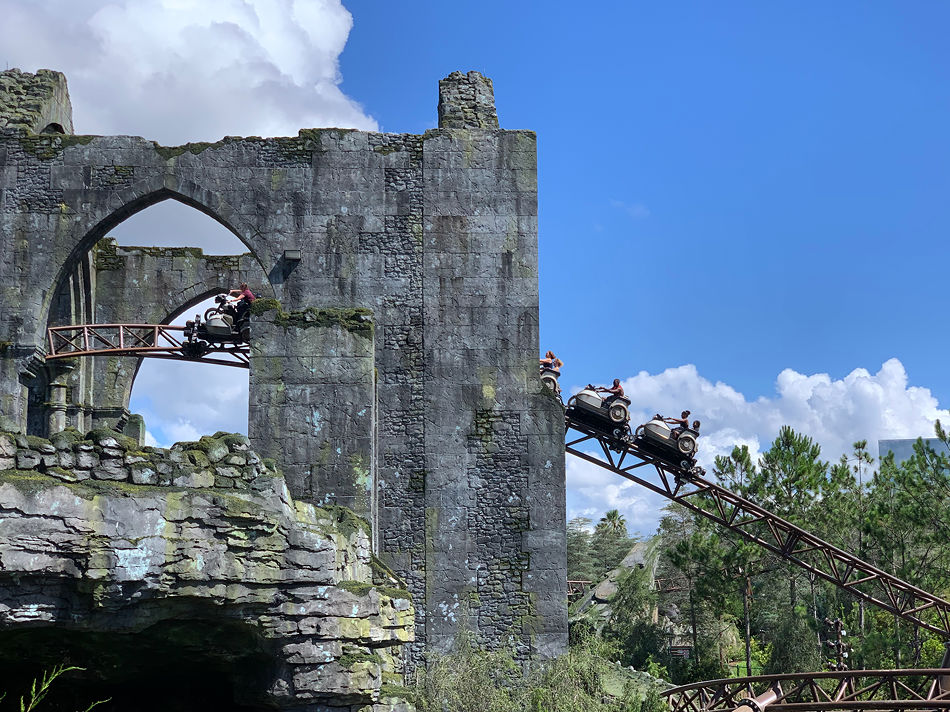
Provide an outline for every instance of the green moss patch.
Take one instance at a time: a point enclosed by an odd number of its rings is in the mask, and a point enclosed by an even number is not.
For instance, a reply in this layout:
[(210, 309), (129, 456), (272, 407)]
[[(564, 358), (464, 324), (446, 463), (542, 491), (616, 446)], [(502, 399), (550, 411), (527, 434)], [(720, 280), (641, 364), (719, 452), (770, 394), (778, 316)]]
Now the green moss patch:
[(338, 582), (337, 587), (354, 594), (360, 596), (366, 595), (373, 587), (373, 584), (347, 580)]
[(407, 589), (389, 586), (376, 586), (377, 591), (381, 594), (393, 599), (399, 599), (412, 601), (412, 594)]
[(304, 328), (338, 326), (353, 333), (372, 334), (373, 330), (373, 314), (371, 310), (364, 308), (335, 309), (310, 307), (299, 311), (285, 312), (278, 300), (270, 298), (259, 298), (252, 303), (250, 313), (256, 317), (274, 311), (274, 324), (286, 328)]
[(405, 701), (411, 704), (415, 704), (417, 699), (416, 694), (410, 689), (400, 685), (390, 684), (382, 684), (379, 692), (380, 698), (394, 698)]
[(400, 584), (405, 588), (405, 581), (380, 559), (375, 554), (371, 554), (370, 565), (374, 582), (379, 585)]
[(51, 160), (62, 154), (67, 148), (78, 145), (86, 145), (98, 137), (87, 135), (29, 135), (19, 137), (19, 141), (24, 150), (36, 156), (42, 160)]
[(364, 531), (367, 535), (371, 535), (371, 526), (367, 520), (346, 507), (338, 505), (321, 505), (318, 509), (327, 515), (327, 516), (334, 524), (336, 529), (345, 536), (349, 536), (359, 530)]
[(180, 146), (170, 147), (160, 146), (157, 142), (153, 142), (154, 147), (156, 152), (166, 161), (177, 157), (187, 152), (197, 155), (212, 147), (218, 147), (225, 144), (226, 139), (218, 142), (197, 142), (187, 143)]
[(85, 439), (99, 446), (103, 440), (111, 438), (117, 442), (120, 448), (126, 451), (139, 451), (139, 445), (136, 440), (116, 431), (106, 428), (98, 428), (90, 431), (86, 434)]
[(346, 669), (350, 669), (354, 666), (361, 663), (369, 663), (379, 665), (383, 664), (381, 658), (375, 654), (357, 652), (359, 653), (347, 653), (340, 657), (338, 661), (341, 666)]

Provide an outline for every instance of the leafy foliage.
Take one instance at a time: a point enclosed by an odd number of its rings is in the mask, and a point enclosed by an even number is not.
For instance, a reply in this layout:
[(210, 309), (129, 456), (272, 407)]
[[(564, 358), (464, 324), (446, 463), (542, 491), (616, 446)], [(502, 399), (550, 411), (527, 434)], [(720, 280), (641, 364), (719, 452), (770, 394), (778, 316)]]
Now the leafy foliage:
[[(853, 599), (851, 595), (675, 505), (669, 506), (658, 530), (661, 551), (654, 576), (635, 571), (619, 581), (610, 623), (602, 633), (619, 651), (619, 659), (640, 669), (662, 669), (673, 682), (684, 683), (731, 674), (787, 673), (846, 665), (852, 669), (941, 665), (943, 646), (937, 636)], [(770, 447), (756, 463), (745, 445), (716, 460), (714, 475), (727, 488), (882, 569), (946, 599), (950, 590), (950, 456), (917, 441), (912, 458), (897, 464), (891, 456), (876, 465), (865, 440), (854, 443), (852, 454), (833, 463), (822, 460), (820, 447), (808, 437), (784, 426)], [(598, 529), (607, 529), (606, 516), (583, 543), (590, 552)], [(938, 421), (935, 433), (949, 447), (950, 437)], [(572, 559), (576, 564), (598, 560), (590, 553)], [(652, 591), (653, 578), (667, 582), (659, 593)], [(690, 651), (687, 658), (673, 657), (673, 647)]]
[(505, 651), (482, 651), (474, 645), (471, 633), (463, 628), (457, 637), (454, 652), (431, 661), (427, 670), (419, 672), (414, 695), (419, 712), (661, 712), (667, 708), (655, 685), (645, 684), (622, 672), (609, 658), (617, 649), (589, 634), (575, 636), (568, 654), (525, 671)]

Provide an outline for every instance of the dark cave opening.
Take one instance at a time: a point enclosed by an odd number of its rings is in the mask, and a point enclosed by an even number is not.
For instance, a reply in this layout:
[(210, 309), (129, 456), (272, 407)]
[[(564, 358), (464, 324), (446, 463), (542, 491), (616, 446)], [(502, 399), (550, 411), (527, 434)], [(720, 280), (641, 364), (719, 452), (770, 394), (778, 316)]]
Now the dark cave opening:
[(0, 632), (0, 694), (6, 694), (0, 708), (16, 709), (21, 696), (28, 694), (32, 682), (59, 664), (84, 669), (66, 672), (51, 685), (50, 692), (39, 708), (47, 712), (77, 712), (98, 701), (110, 700), (94, 708), (100, 712), (253, 712), (274, 709), (263, 702), (275, 672), (276, 660), (255, 630), (240, 622), (177, 619), (158, 623), (140, 632), (91, 632), (49, 627)]

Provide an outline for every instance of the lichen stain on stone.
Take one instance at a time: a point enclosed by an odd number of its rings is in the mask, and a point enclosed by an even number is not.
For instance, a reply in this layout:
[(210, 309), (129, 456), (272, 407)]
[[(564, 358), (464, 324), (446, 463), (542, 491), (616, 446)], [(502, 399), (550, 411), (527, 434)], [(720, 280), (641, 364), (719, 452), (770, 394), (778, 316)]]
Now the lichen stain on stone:
[(354, 453), (350, 458), (350, 462), (354, 476), (354, 481), (357, 487), (361, 487), (368, 492), (372, 489), (372, 483), (371, 472), (364, 459), (360, 453)]
[(322, 416), (316, 408), (312, 408), (310, 413), (306, 417), (306, 421), (315, 435), (322, 431)]
[(143, 580), (149, 572), (151, 555), (150, 550), (140, 547), (130, 549), (119, 549), (115, 550), (116, 564), (116, 578), (121, 581), (138, 580)]
[(478, 366), (478, 376), (481, 383), (482, 398), (485, 406), (490, 408), (495, 405), (497, 398), (496, 390), (497, 380), (497, 370), (491, 367)]

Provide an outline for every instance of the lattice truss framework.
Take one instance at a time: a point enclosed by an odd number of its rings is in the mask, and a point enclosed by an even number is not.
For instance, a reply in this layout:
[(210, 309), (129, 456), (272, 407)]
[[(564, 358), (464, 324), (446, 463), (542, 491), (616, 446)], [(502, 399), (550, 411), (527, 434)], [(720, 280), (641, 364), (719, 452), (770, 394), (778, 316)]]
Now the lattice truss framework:
[[(940, 710), (950, 708), (949, 671), (940, 667), (914, 670), (839, 671), (760, 676), (715, 680), (676, 687), (664, 692), (674, 712), (726, 712), (745, 707), (755, 711), (767, 707), (770, 712), (788, 712), (850, 710), (873, 712), (888, 710)], [(755, 689), (767, 691), (753, 698)]]

